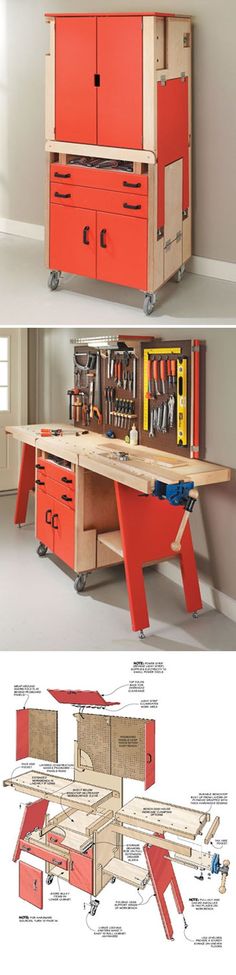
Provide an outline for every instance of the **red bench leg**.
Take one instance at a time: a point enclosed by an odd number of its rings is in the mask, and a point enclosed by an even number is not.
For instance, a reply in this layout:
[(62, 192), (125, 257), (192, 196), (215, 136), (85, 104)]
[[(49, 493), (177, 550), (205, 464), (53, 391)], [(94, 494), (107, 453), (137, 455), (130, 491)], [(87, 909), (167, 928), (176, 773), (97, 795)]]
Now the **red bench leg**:
[(35, 480), (35, 447), (24, 443), (22, 453), (20, 471), (17, 494), (14, 522), (16, 524), (24, 524), (26, 517), (29, 493), (34, 488)]
[(172, 891), (178, 913), (183, 913), (184, 906), (172, 864), (167, 850), (161, 849), (155, 846), (145, 846), (144, 851), (152, 883), (153, 887), (167, 939), (171, 940), (173, 937), (173, 930), (164, 895), (167, 888), (170, 884)]
[(202, 608), (202, 603), (197, 571), (196, 563), (192, 541), (190, 526), (187, 523), (187, 525), (182, 538), (181, 549), (179, 557), (183, 586), (187, 611), (191, 613), (196, 612)]

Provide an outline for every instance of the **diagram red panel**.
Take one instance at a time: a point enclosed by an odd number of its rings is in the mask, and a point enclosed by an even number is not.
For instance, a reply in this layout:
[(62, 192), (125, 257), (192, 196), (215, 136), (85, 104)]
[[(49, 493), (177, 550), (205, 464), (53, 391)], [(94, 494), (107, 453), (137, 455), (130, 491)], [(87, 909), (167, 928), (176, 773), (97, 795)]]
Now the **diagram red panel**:
[(43, 909), (43, 872), (36, 868), (23, 862), (19, 862), (19, 896), (23, 899), (39, 909)]
[(93, 853), (92, 849), (89, 849), (86, 854), (81, 854), (71, 850), (71, 856), (69, 874), (69, 883), (91, 894), (93, 889)]
[(16, 712), (16, 760), (18, 761), (28, 756), (29, 754), (29, 709), (21, 709)]
[(158, 209), (157, 224), (159, 229), (165, 224), (164, 178), (164, 167), (180, 159), (183, 159), (183, 197), (182, 210), (189, 209), (189, 170), (188, 147), (188, 79), (176, 78), (168, 81), (163, 86), (160, 81), (157, 86), (158, 143)]
[(27, 833), (31, 833), (35, 828), (41, 829), (43, 826), (48, 806), (48, 800), (40, 799), (26, 806), (23, 816), (17, 841), (13, 857), (13, 861), (15, 862), (19, 859), (20, 853), (20, 843), (25, 837)]
[(173, 937), (173, 930), (164, 895), (170, 884), (172, 891), (178, 913), (183, 913), (184, 906), (171, 861), (168, 851), (154, 846), (145, 846), (144, 851), (153, 887), (167, 939), (171, 940)]
[(145, 725), (145, 789), (150, 788), (155, 782), (155, 719), (146, 722)]
[(101, 707), (113, 706), (114, 704), (118, 704), (121, 702), (115, 701), (106, 701), (101, 694), (97, 691), (66, 690), (48, 689), (48, 692), (60, 703), (84, 706)]

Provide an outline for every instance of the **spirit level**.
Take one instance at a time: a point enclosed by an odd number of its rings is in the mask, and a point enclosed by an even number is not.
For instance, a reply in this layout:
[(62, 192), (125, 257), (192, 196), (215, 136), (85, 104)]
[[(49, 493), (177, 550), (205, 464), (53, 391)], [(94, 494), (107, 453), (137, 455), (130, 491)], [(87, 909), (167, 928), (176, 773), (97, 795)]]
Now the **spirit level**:
[(177, 360), (177, 445), (182, 446), (187, 446), (187, 358), (182, 358)]

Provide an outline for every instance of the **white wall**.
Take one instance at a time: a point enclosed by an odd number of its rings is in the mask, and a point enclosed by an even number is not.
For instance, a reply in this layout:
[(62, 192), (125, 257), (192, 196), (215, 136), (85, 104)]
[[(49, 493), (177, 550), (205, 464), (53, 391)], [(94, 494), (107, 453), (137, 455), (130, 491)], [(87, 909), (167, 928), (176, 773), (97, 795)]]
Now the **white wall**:
[[(193, 112), (194, 130), (193, 149), (194, 183), (193, 207), (194, 215), (194, 239), (193, 254), (231, 262), (236, 260), (235, 228), (236, 224), (235, 164), (236, 154), (235, 99), (236, 87), (236, 63), (235, 48), (236, 26), (236, 0), (173, 0), (172, 5), (166, 0), (161, 0), (161, 10), (192, 15), (194, 20), (193, 49)], [(0, 34), (2, 78), (0, 104), (1, 175), (0, 184), (0, 217), (36, 224), (44, 224), (44, 54), (48, 48), (48, 28), (44, 23), (45, 0), (0, 0)], [(103, 0), (98, 3), (91, 0), (53, 0), (49, 4), (50, 11), (117, 11), (156, 10), (155, 0), (145, 3), (139, 0)]]

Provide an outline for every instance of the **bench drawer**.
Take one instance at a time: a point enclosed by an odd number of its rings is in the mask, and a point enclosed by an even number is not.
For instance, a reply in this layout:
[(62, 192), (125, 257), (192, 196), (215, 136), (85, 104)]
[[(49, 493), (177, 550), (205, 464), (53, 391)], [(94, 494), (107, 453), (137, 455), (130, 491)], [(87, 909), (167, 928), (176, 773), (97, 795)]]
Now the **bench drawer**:
[(59, 866), (63, 869), (68, 869), (68, 864), (69, 856), (62, 856), (59, 852), (57, 856), (56, 850), (51, 851), (48, 846), (42, 847), (34, 843), (28, 842), (24, 840), (20, 842), (20, 847), (22, 852), (30, 853), (32, 855), (44, 860), (55, 866)]
[(67, 468), (46, 459), (41, 458), (36, 466), (36, 477), (43, 481), (45, 480), (45, 476), (47, 476), (51, 479), (60, 483), (64, 489), (74, 489), (75, 483), (75, 476), (74, 472)]
[(134, 173), (130, 173), (107, 170), (101, 170), (73, 165), (63, 165), (56, 163), (51, 163), (51, 178), (55, 183), (62, 182), (64, 187), (64, 192), (68, 192), (68, 186), (77, 186), (91, 187), (103, 189), (133, 193), (147, 196), (148, 188), (148, 179), (147, 175), (138, 175)]
[(50, 195), (51, 203), (66, 206), (78, 207), (85, 210), (100, 211), (132, 216), (147, 218), (147, 198), (139, 194), (133, 195), (128, 191), (122, 193), (105, 189), (96, 189), (93, 187), (74, 186), (66, 187), (61, 183), (56, 184), (52, 182)]
[(50, 478), (46, 476), (45, 479), (45, 488), (42, 488), (46, 491), (48, 495), (55, 499), (60, 501), (65, 504), (74, 509), (75, 505), (75, 497), (74, 486), (69, 484), (63, 484), (60, 482), (55, 481)]

